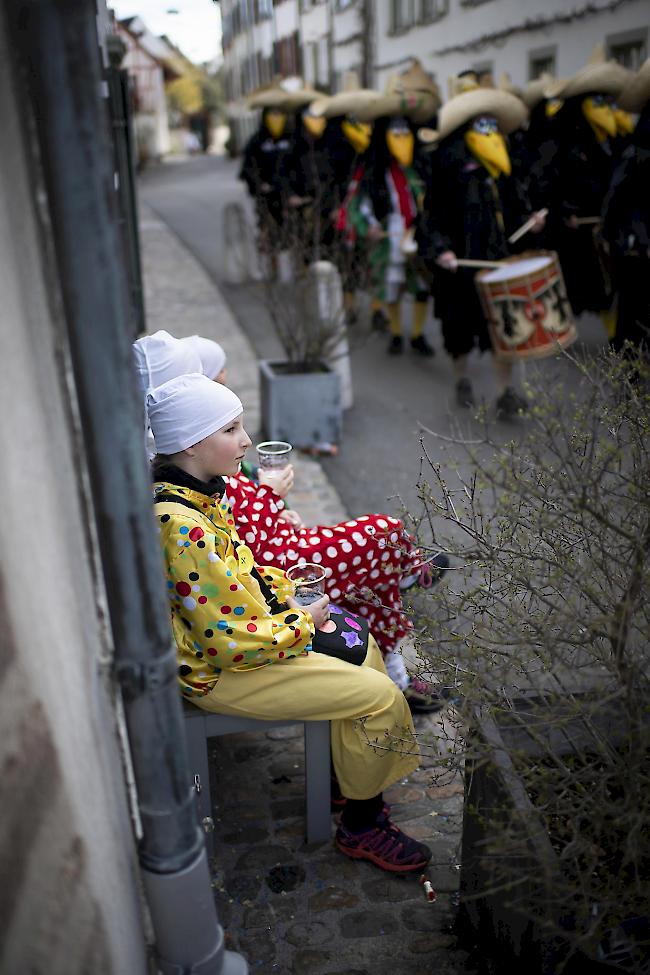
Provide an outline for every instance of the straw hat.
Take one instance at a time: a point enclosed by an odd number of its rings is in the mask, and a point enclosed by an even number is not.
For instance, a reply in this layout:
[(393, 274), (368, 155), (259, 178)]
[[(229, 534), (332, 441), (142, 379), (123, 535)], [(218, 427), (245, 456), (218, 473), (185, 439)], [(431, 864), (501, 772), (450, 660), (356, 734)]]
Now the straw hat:
[(370, 121), (377, 116), (372, 113), (372, 107), (377, 100), (382, 97), (380, 92), (373, 89), (363, 89), (359, 87), (357, 72), (346, 72), (342, 91), (332, 96), (325, 96), (321, 94), (311, 105), (311, 113), (316, 116), (322, 116), (326, 118), (348, 115), (353, 115), (360, 121)]
[(524, 90), (513, 83), (510, 76), (507, 72), (503, 72), (500, 77), (499, 82), (498, 89), (509, 93), (516, 96), (521, 100), (524, 101)]
[(650, 58), (648, 58), (628, 83), (622, 91), (618, 99), (618, 104), (620, 108), (630, 112), (639, 113), (650, 98)]
[(425, 70), (418, 59), (413, 59), (411, 67), (400, 74), (394, 74), (388, 80), (384, 94), (372, 105), (373, 118), (395, 115), (405, 116), (416, 124), (421, 124), (429, 119), (435, 114), (441, 103), (440, 92), (435, 82)]
[(289, 112), (309, 104), (316, 99), (322, 97), (322, 93), (310, 87), (303, 87), (301, 78), (281, 79), (277, 78), (269, 84), (262, 86), (251, 93), (246, 101), (250, 108), (271, 108)]
[(323, 93), (308, 86), (292, 91), (287, 92), (282, 108), (287, 111), (295, 111), (300, 108), (306, 107), (316, 100), (323, 97)]
[(455, 96), (445, 103), (439, 113), (439, 130), (421, 129), (418, 134), (423, 142), (435, 145), (465, 124), (480, 115), (490, 115), (496, 118), (501, 132), (506, 135), (518, 128), (525, 122), (528, 112), (522, 101), (513, 94), (494, 88), (471, 88)]
[(251, 93), (247, 100), (247, 104), (250, 109), (257, 108), (263, 109), (267, 108), (282, 109), (283, 103), (287, 96), (287, 90), (282, 88), (279, 80), (275, 80), (269, 84), (260, 87)]
[(617, 62), (605, 60), (604, 49), (602, 45), (597, 45), (594, 49), (588, 63), (571, 78), (558, 81), (549, 85), (546, 90), (546, 97), (566, 99), (581, 95), (586, 95), (593, 92), (618, 96), (631, 78), (631, 73)]
[(530, 113), (541, 102), (545, 101), (549, 97), (548, 93), (548, 89), (558, 85), (558, 79), (553, 77), (553, 75), (544, 73), (533, 81), (529, 81), (521, 94), (522, 101)]

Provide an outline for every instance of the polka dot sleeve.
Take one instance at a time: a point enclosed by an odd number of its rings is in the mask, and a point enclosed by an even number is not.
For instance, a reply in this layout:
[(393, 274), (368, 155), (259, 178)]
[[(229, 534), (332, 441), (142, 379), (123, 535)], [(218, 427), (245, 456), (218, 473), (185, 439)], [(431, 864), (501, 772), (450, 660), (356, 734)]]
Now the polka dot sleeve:
[[(225, 531), (217, 531), (189, 513), (173, 516), (161, 526), (167, 571), (167, 585), (174, 633), (179, 653), (179, 677), (183, 685), (191, 690), (207, 693), (222, 669), (249, 669), (272, 663), (281, 663), (307, 651), (311, 645), (314, 625), (306, 612), (288, 610), (272, 616), (255, 579), (240, 567), (231, 539)], [(273, 578), (274, 588), (279, 580)]]

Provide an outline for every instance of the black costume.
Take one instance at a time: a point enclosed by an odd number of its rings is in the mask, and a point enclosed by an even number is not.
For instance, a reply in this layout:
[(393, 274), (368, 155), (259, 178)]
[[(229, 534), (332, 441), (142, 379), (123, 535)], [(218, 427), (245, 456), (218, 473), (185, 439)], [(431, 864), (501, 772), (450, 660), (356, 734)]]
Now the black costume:
[(554, 198), (551, 209), (552, 224), (550, 234), (561, 264), (570, 303), (576, 316), (584, 311), (604, 312), (611, 308), (612, 290), (606, 256), (597, 236), (597, 225), (585, 224), (572, 229), (567, 222), (570, 218), (599, 217), (611, 180), (614, 162), (610, 140), (599, 142), (582, 109), (582, 104), (587, 95), (581, 94), (566, 100), (557, 117), (557, 129), (559, 144)]
[(285, 173), (285, 157), (291, 146), (290, 140), (285, 130), (277, 139), (273, 137), (266, 125), (266, 116), (269, 109), (264, 109), (259, 129), (248, 142), (245, 148), (239, 178), (245, 182), (250, 194), (254, 199), (257, 211), (259, 228), (262, 236), (271, 235), (277, 236), (282, 228), (286, 204), (287, 187)]
[(295, 120), (295, 127), (290, 150), (284, 158), (283, 166), (285, 183), (290, 194), (310, 201), (301, 206), (297, 217), (306, 261), (317, 259), (336, 260), (335, 215), (345, 196), (356, 152), (340, 132), (340, 119), (329, 120), (322, 136), (316, 138), (307, 131), (302, 121), (302, 112), (297, 112)]
[(453, 272), (441, 269), (435, 262), (443, 252), (452, 251), (460, 258), (495, 260), (508, 256), (512, 251), (506, 237), (519, 227), (530, 213), (530, 207), (524, 189), (514, 175), (501, 175), (495, 180), (466, 146), (464, 139), (467, 125), (449, 134), (432, 154), (431, 176), (416, 233), (419, 254), (432, 278), (436, 316), (441, 319), (445, 350), (453, 359), (468, 354), (476, 343), (481, 350), (491, 349), (491, 344), (487, 324), (474, 281), (475, 269), (460, 268)]
[(611, 344), (619, 350), (627, 339), (637, 345), (643, 342), (646, 346), (650, 346), (650, 292), (648, 285), (650, 274), (650, 102), (647, 102), (641, 113), (633, 135), (617, 166), (604, 204), (602, 233), (609, 246), (614, 287), (618, 297), (616, 331)]

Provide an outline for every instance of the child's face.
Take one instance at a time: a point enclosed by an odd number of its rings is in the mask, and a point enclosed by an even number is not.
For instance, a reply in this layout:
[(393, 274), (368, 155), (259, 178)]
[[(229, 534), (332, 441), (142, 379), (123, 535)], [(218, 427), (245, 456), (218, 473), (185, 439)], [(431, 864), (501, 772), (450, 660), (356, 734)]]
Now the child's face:
[(202, 468), (203, 474), (206, 479), (216, 476), (232, 476), (237, 473), (246, 451), (251, 444), (251, 440), (243, 427), (243, 414), (227, 426), (213, 433), (191, 449)]

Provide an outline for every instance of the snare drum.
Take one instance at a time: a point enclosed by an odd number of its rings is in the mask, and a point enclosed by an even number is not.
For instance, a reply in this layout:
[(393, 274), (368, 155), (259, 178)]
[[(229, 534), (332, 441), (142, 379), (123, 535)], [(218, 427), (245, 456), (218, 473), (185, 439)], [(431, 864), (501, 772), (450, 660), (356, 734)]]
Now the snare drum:
[(509, 360), (521, 358), (544, 358), (557, 352), (559, 347), (566, 348), (578, 337), (557, 254), (552, 251), (529, 251), (515, 257), (505, 259), (501, 268), (479, 271), (475, 279), (490, 331), (493, 348), (499, 358)]

